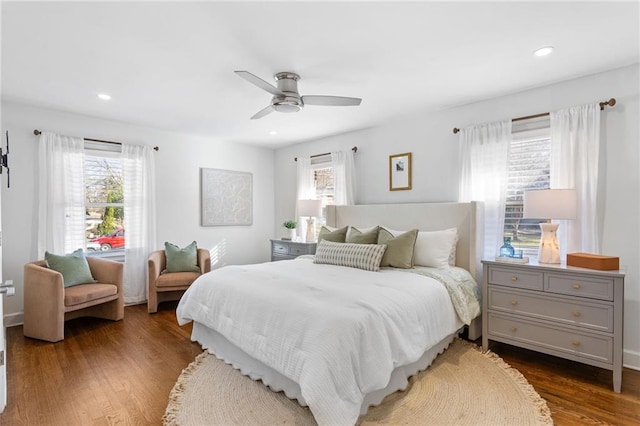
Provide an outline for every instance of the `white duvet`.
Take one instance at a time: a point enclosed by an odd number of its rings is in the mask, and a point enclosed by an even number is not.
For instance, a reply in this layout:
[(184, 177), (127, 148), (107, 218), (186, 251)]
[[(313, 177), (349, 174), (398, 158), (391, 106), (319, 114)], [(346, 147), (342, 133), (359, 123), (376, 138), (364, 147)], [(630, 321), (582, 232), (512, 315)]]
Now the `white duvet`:
[(177, 309), (178, 320), (181, 325), (193, 320), (215, 330), (248, 354), (299, 384), (301, 392), (319, 425), (355, 424), (365, 394), (387, 386), (392, 370), (418, 360), (426, 350), (463, 326), (451, 302), (448, 291), (441, 283), (430, 277), (396, 270), (367, 271), (339, 266), (314, 264), (311, 257), (292, 260), (250, 265), (224, 267), (199, 277), (183, 296)]

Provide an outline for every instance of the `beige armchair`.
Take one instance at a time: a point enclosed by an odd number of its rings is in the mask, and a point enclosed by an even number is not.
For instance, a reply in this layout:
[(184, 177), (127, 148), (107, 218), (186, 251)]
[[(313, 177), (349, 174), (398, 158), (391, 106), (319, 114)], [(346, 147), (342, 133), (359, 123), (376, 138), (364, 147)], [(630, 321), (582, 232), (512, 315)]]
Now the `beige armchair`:
[(166, 268), (166, 255), (164, 250), (155, 251), (150, 256), (148, 262), (148, 313), (156, 313), (158, 308), (158, 304), (165, 301), (179, 300), (182, 295), (195, 280), (195, 279), (211, 270), (211, 265), (210, 254), (208, 250), (199, 248), (197, 251), (197, 263), (200, 269), (200, 272), (180, 272), (162, 273)]
[(124, 318), (123, 277), (123, 263), (92, 257), (87, 257), (88, 264), (96, 283), (76, 285), (64, 288), (62, 274), (47, 267), (44, 260), (29, 263), (24, 266), (24, 336), (52, 342), (64, 340), (64, 322), (71, 319), (87, 316), (108, 319), (116, 321)]

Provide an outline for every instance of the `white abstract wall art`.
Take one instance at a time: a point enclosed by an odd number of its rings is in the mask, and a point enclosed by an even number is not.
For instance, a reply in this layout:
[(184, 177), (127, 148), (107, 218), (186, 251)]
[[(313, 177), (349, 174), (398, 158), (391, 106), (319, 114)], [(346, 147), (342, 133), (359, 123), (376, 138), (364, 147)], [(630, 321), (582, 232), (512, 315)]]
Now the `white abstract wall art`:
[(201, 168), (201, 226), (219, 226), (252, 225), (252, 173), (217, 169)]

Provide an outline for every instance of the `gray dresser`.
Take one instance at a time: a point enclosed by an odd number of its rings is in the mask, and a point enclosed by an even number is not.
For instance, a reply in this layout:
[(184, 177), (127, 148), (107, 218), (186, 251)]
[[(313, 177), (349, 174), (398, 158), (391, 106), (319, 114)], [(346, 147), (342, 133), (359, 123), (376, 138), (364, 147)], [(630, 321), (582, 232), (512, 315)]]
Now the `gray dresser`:
[(490, 340), (501, 342), (607, 369), (613, 370), (613, 390), (619, 394), (621, 388), (623, 333), (624, 274), (619, 271), (602, 271), (558, 265), (536, 264), (515, 264), (493, 261), (483, 261), (483, 349), (487, 351)]
[(311, 243), (295, 242), (287, 240), (279, 240), (271, 239), (271, 261), (276, 261), (280, 260), (293, 259), (301, 255), (310, 254), (315, 254), (316, 248), (316, 242)]

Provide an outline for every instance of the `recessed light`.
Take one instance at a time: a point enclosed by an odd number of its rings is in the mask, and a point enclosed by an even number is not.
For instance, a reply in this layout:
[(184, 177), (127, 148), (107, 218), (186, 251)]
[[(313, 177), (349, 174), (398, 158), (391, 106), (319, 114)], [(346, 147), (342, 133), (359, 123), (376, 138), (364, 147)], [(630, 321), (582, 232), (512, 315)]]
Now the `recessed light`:
[(545, 46), (547, 47), (543, 47), (534, 51), (534, 55), (540, 57), (548, 55), (554, 50), (554, 47), (552, 46)]
[(107, 94), (101, 93), (97, 95), (99, 99), (104, 100), (110, 100), (111, 98), (111, 96)]
[(272, 131), (269, 131), (269, 135), (277, 135), (278, 133), (278, 132), (274, 130), (270, 130)]

